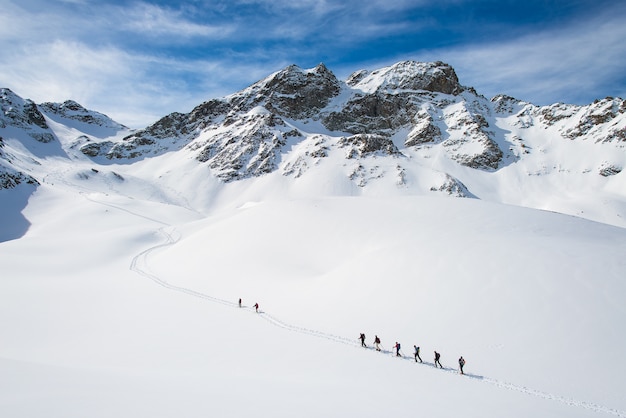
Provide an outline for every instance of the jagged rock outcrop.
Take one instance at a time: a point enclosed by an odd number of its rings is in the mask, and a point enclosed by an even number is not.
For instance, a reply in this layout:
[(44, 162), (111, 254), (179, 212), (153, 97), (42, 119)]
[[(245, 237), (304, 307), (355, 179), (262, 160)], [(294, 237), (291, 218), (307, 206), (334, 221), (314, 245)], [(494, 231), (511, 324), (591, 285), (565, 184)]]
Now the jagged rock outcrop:
[(563, 132), (563, 136), (570, 139), (576, 139), (584, 136), (594, 138), (596, 142), (624, 141), (626, 137), (626, 130), (623, 124), (620, 125), (617, 117), (626, 111), (626, 105), (624, 100), (611, 98), (606, 98), (603, 100), (597, 100), (591, 105), (583, 109), (579, 108), (582, 113), (576, 126)]
[(460, 84), (453, 68), (441, 62), (423, 63), (412, 61), (405, 61), (370, 73), (364, 70), (352, 74), (346, 82), (356, 93), (340, 110), (332, 111), (323, 117), (323, 123), (328, 129), (353, 133), (371, 133), (391, 135), (396, 130), (409, 124), (419, 110), (422, 103), (435, 97), (424, 92), (439, 93), (450, 95), (459, 95), (464, 89)]
[(406, 147), (418, 146), (427, 143), (436, 143), (442, 141), (442, 133), (440, 128), (435, 123), (432, 115), (424, 111), (417, 114), (415, 118), (416, 122), (407, 136), (405, 143)]
[(331, 112), (323, 117), (323, 123), (330, 131), (342, 131), (356, 134), (365, 133), (370, 133), (382, 135), (391, 135), (393, 131), (407, 125), (411, 120), (413, 115), (417, 109), (417, 104), (412, 101), (410, 94), (391, 94), (380, 92), (376, 92), (372, 94), (362, 95), (358, 94), (345, 105), (341, 110)]
[(10, 189), (14, 188), (20, 184), (23, 183), (35, 185), (39, 185), (39, 183), (36, 179), (29, 175), (15, 169), (11, 165), (11, 158), (5, 153), (3, 149), (5, 145), (2, 137), (0, 137), (0, 189)]
[(50, 129), (44, 117), (34, 102), (28, 99), (23, 99), (15, 94), (9, 89), (3, 87), (0, 91), (0, 128), (5, 128), (10, 127), (17, 128), (25, 132), (32, 138), (43, 143), (48, 143), (56, 140), (54, 134)]
[(432, 62), (403, 61), (392, 66), (369, 72), (362, 70), (351, 75), (346, 83), (355, 89), (371, 93), (378, 91), (418, 91), (422, 90), (453, 95), (457, 95), (465, 89), (460, 85), (454, 69), (449, 65), (439, 61)]
[(289, 129), (285, 122), (277, 116), (264, 110), (256, 112), (252, 112), (231, 122), (226, 129), (211, 135), (206, 139), (200, 138), (191, 145), (190, 149), (197, 152), (196, 159), (203, 163), (207, 163), (217, 177), (226, 182), (262, 175), (276, 170), (281, 150), (289, 136), (298, 135), (297, 131)]
[(431, 187), (429, 191), (437, 192), (441, 192), (451, 196), (465, 198), (473, 196), (468, 190), (464, 184), (458, 180), (447, 174), (444, 174), (444, 178), (442, 183), (440, 185)]
[(486, 112), (476, 103), (463, 102), (449, 108), (444, 117), (447, 128), (447, 138), (441, 143), (450, 158), (462, 165), (478, 169), (494, 170), (498, 168), (503, 157), (503, 152), (493, 138), (494, 134), (489, 128), (489, 124), (482, 112)]
[(149, 156), (161, 155), (165, 152), (180, 150), (198, 135), (203, 130), (208, 128), (213, 122), (214, 118), (221, 117), (230, 109), (229, 104), (222, 100), (215, 99), (203, 103), (193, 109), (190, 113), (186, 114), (175, 112), (165, 116), (150, 126), (125, 137), (121, 142), (105, 141), (86, 144), (80, 148), (81, 152), (91, 157), (104, 157), (110, 160), (131, 159), (143, 158)]
[(108, 116), (96, 111), (88, 110), (78, 103), (72, 100), (67, 100), (62, 103), (45, 102), (39, 105), (40, 110), (50, 116), (54, 115), (59, 117), (80, 122), (86, 124), (99, 126), (114, 129), (128, 129), (127, 127), (114, 121)]
[(263, 106), (268, 110), (278, 115), (292, 119), (301, 119), (315, 116), (317, 112), (326, 107), (330, 100), (340, 92), (340, 84), (335, 76), (323, 63), (310, 70), (304, 70), (294, 64), (258, 82), (239, 93), (230, 96), (229, 101), (234, 108), (243, 111), (247, 111), (257, 106)]
[(494, 110), (496, 113), (511, 114), (518, 110), (520, 106), (528, 104), (524, 102), (507, 95), (501, 94), (493, 97), (491, 101), (494, 105)]
[(338, 144), (340, 148), (346, 149), (346, 159), (361, 158), (368, 156), (373, 156), (377, 155), (382, 156), (396, 156), (400, 154), (397, 148), (389, 138), (383, 136), (371, 134), (361, 134), (352, 136), (339, 138)]
[(607, 165), (602, 167), (599, 171), (599, 175), (606, 177), (613, 176), (618, 174), (622, 172), (622, 167), (616, 165), (610, 164), (612, 165)]
[(40, 184), (36, 179), (29, 175), (22, 172), (16, 170), (10, 167), (5, 167), (0, 164), (0, 189), (11, 189), (16, 187), (20, 184), (24, 183), (34, 185), (38, 185)]

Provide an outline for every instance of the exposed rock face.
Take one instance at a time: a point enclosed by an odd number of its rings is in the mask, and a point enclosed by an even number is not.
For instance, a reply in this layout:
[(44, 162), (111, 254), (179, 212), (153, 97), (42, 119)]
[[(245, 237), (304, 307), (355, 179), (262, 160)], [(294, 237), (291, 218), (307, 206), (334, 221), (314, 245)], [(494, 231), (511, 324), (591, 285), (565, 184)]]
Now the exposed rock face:
[(357, 95), (351, 100), (339, 111), (331, 112), (323, 117), (323, 123), (331, 131), (342, 131), (357, 134), (361, 133), (390, 134), (396, 129), (408, 124), (417, 108), (409, 94), (390, 94), (379, 92), (365, 95)]
[(433, 143), (440, 142), (442, 138), (442, 133), (440, 128), (435, 123), (432, 115), (427, 112), (420, 112), (416, 117), (417, 121), (409, 133), (405, 142), (405, 146), (409, 147), (421, 145), (427, 143)]
[(368, 92), (381, 91), (400, 91), (404, 90), (417, 91), (423, 90), (433, 92), (455, 95), (461, 93), (464, 89), (459, 83), (458, 77), (452, 67), (440, 61), (427, 63), (412, 61), (403, 61), (392, 66), (380, 69), (369, 73), (362, 70), (350, 76), (347, 83), (354, 88)]
[(472, 195), (464, 184), (458, 180), (447, 174), (444, 174), (444, 181), (438, 186), (432, 186), (430, 190), (434, 192), (442, 192), (448, 195), (456, 197), (472, 197)]
[(58, 116), (67, 119), (78, 121), (87, 124), (117, 129), (127, 129), (126, 127), (114, 121), (107, 116), (101, 113), (89, 110), (72, 100), (68, 100), (62, 103), (58, 103), (46, 102), (39, 105), (42, 111), (49, 114)]
[(28, 99), (23, 99), (13, 93), (10, 89), (2, 88), (0, 91), (0, 128), (14, 127), (27, 132), (29, 136), (38, 141), (44, 143), (49, 143), (56, 139), (53, 133), (48, 126), (42, 114), (35, 103)]
[[(322, 63), (313, 69), (305, 70), (293, 65), (275, 73), (235, 94), (203, 103), (187, 114), (173, 113), (119, 141), (108, 141), (83, 145), (81, 151), (89, 156), (119, 161), (128, 161), (185, 149), (223, 181), (228, 182), (266, 174), (281, 169), (284, 175), (298, 177), (328, 157), (339, 153), (346, 161), (381, 157), (406, 158), (396, 144), (403, 144), (406, 149), (417, 153), (421, 148), (437, 147), (439, 155), (470, 168), (489, 171), (497, 170), (533, 152), (524, 139), (523, 131), (530, 128), (551, 130), (568, 140), (620, 143), (626, 141), (625, 105), (623, 100), (608, 98), (586, 107), (560, 104), (540, 107), (501, 94), (490, 101), (477, 94), (474, 89), (461, 85), (453, 68), (442, 62), (425, 63), (406, 61), (374, 71), (358, 71), (341, 83)], [(366, 184), (365, 180), (388, 175), (364, 168), (351, 171), (350, 177), (360, 184)], [(434, 189), (457, 195), (465, 194), (463, 187), (448, 179)], [(508, 135), (496, 126), (497, 120), (505, 118), (521, 132)], [(403, 184), (405, 177), (404, 163), (398, 163), (399, 183)], [(299, 155), (287, 158), (296, 143)], [(63, 107), (80, 111), (71, 103), (66, 102)], [(601, 172), (610, 175), (612, 171), (608, 169)]]
[(511, 114), (527, 103), (521, 101), (514, 98), (510, 96), (501, 94), (496, 96), (491, 99), (491, 101), (494, 105), (494, 111), (497, 113), (504, 113)]
[[(563, 132), (564, 137), (572, 139), (576, 139), (588, 135), (595, 136), (597, 142), (610, 142), (614, 140), (623, 141), (626, 135), (624, 135), (625, 131), (624, 127), (619, 127), (611, 123), (616, 120), (617, 116), (624, 113), (625, 104), (624, 100), (609, 98), (597, 101), (593, 104), (579, 111), (581, 112), (580, 118), (576, 126)], [(608, 130), (608, 136), (602, 131), (602, 126)], [(599, 135), (592, 135), (595, 133)]]
[(262, 113), (258, 114), (250, 114), (235, 121), (229, 125), (227, 130), (210, 136), (207, 140), (199, 140), (192, 145), (191, 149), (198, 150), (197, 159), (201, 162), (207, 162), (217, 177), (226, 182), (257, 176), (271, 172), (275, 170), (280, 157), (280, 152), (290, 134), (287, 130), (287, 125), (278, 117), (270, 113)]
[(614, 175), (618, 174), (622, 171), (622, 167), (621, 167), (614, 165), (610, 165), (603, 167), (599, 170), (599, 174), (605, 177), (613, 176)]
[(20, 184), (24, 183), (34, 185), (39, 185), (40, 183), (35, 179), (31, 176), (24, 173), (16, 170), (9, 167), (4, 167), (0, 165), (0, 189), (11, 189), (16, 187)]
[(361, 158), (370, 155), (382, 155), (390, 156), (399, 155), (400, 153), (391, 140), (387, 137), (369, 134), (360, 134), (352, 136), (340, 138), (338, 143), (341, 148), (347, 149), (346, 158), (350, 159), (357, 158)]
[(457, 95), (465, 89), (460, 85), (455, 72), (450, 66), (441, 62), (427, 63), (421, 63), (413, 61), (406, 61), (370, 73), (363, 70), (352, 74), (348, 79), (347, 84), (356, 92), (341, 110), (331, 112), (323, 118), (324, 125), (329, 129), (354, 133), (364, 133), (391, 134), (396, 130), (410, 123), (422, 103), (428, 100), (432, 100), (435, 96), (423, 93), (428, 92)]
[(39, 185), (39, 182), (31, 176), (12, 168), (11, 163), (11, 158), (5, 153), (3, 149), (5, 145), (2, 137), (0, 137), (0, 189), (10, 189), (14, 188), (20, 184), (25, 183), (35, 185)]
[(239, 93), (230, 97), (230, 102), (233, 107), (240, 110), (247, 111), (254, 107), (261, 105), (271, 112), (293, 119), (300, 119), (312, 117), (329, 103), (330, 99), (338, 94), (340, 90), (340, 84), (334, 74), (321, 64), (311, 70), (302, 70), (298, 66), (292, 65), (255, 84)]
[(491, 117), (489, 109), (475, 99), (471, 102), (465, 101), (447, 106), (442, 113), (441, 118), (446, 127), (446, 134), (442, 145), (451, 159), (462, 165), (477, 169), (492, 170), (498, 169), (503, 157), (503, 152), (493, 138), (495, 136), (486, 118)]

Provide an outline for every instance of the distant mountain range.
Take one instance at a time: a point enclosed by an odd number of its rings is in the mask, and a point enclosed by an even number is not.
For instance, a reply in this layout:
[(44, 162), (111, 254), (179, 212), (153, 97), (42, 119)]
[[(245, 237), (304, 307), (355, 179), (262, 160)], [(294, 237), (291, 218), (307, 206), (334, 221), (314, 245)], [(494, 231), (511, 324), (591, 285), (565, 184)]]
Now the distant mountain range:
[[(405, 61), (374, 71), (357, 71), (342, 82), (323, 64), (308, 70), (292, 65), (230, 96), (208, 100), (187, 113), (171, 113), (142, 130), (133, 131), (98, 112), (88, 110), (75, 102), (35, 104), (7, 89), (0, 89), (0, 189), (12, 189), (21, 184), (40, 185), (50, 169), (58, 170), (58, 160), (66, 161), (68, 167), (91, 166), (97, 171), (116, 166), (127, 172), (149, 160), (158, 160), (149, 179), (139, 171), (133, 175), (160, 186), (174, 189), (184, 172), (195, 166), (207, 169), (193, 172), (194, 179), (209, 178), (222, 190), (244, 181), (252, 189), (256, 180), (273, 181), (304, 194), (351, 195), (415, 194), (466, 197), (557, 211), (626, 227), (626, 179), (623, 169), (626, 162), (626, 102), (620, 98), (606, 98), (585, 106), (562, 104), (538, 106), (502, 94), (488, 100), (472, 88), (461, 85), (453, 68), (445, 63)], [(178, 190), (187, 201), (195, 201), (188, 190)]]

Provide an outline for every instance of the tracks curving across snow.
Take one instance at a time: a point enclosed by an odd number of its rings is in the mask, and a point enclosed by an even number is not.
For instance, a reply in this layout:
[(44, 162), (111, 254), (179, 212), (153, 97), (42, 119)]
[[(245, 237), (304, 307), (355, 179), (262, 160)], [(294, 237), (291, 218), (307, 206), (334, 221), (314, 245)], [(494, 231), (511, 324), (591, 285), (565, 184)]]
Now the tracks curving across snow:
[(498, 387), (524, 393), (533, 396), (566, 404), (572, 406), (590, 410), (594, 412), (610, 414), (611, 415), (622, 418), (626, 417), (626, 412), (596, 404), (591, 402), (575, 400), (529, 388), (520, 386), (505, 382), (500, 381), (490, 378), (484, 378), (483, 381)]
[[(174, 285), (162, 279), (156, 274), (150, 271), (148, 260), (151, 253), (162, 248), (173, 245), (180, 240), (180, 236), (174, 227), (161, 227), (157, 230), (164, 236), (165, 242), (146, 249), (135, 256), (131, 262), (130, 269), (138, 274), (151, 280), (164, 288), (241, 310), (237, 303), (215, 297), (187, 288)], [(466, 377), (501, 388), (519, 392), (532, 396), (600, 413), (607, 414), (621, 418), (626, 418), (626, 412), (590, 402), (571, 399), (526, 387), (517, 385), (478, 375), (466, 374)], [(360, 347), (360, 343), (352, 339), (294, 325), (288, 323), (263, 311), (258, 311), (257, 316), (275, 326), (290, 331), (308, 335), (355, 347)], [(443, 372), (458, 374), (455, 369), (444, 368)], [(414, 360), (409, 356), (401, 356), (405, 360)], [(432, 363), (425, 362), (420, 365), (432, 366)], [(383, 353), (394, 354), (385, 349)], [(244, 308), (253, 312), (252, 308)]]
[(183, 287), (174, 285), (162, 279), (150, 271), (147, 261), (149, 254), (154, 251), (174, 244), (181, 238), (176, 232), (174, 228), (172, 232), (167, 232), (163, 226), (158, 231), (165, 237), (166, 241), (141, 252), (132, 259), (130, 267), (130, 270), (135, 272), (153, 281), (166, 289), (183, 293), (196, 297), (232, 307), (238, 306), (235, 303), (222, 299), (214, 297)]

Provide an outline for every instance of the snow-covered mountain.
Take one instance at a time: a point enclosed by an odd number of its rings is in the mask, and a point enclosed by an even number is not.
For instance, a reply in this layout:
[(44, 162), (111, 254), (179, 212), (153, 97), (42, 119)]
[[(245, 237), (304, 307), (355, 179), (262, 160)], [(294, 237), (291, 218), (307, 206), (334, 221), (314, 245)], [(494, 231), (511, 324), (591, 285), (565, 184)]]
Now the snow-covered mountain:
[[(622, 98), (606, 98), (585, 106), (558, 104), (542, 107), (501, 95), (489, 100), (459, 83), (453, 68), (441, 62), (424, 63), (408, 61), (370, 72), (360, 70), (341, 82), (322, 64), (308, 71), (292, 65), (232, 95), (202, 103), (188, 113), (171, 113), (145, 129), (133, 132), (96, 112), (88, 111), (70, 100), (62, 104), (47, 103), (37, 106), (4, 88), (1, 136), (55, 143), (56, 133), (48, 125), (76, 132), (70, 145), (97, 164), (130, 166), (145, 159), (161, 158), (154, 165), (164, 183), (174, 188), (181, 173), (190, 169), (179, 161), (192, 159), (203, 169), (199, 183), (215, 178), (222, 184), (268, 176), (291, 178), (291, 187), (315, 183), (318, 193), (360, 195), (383, 193), (404, 195), (445, 194), (557, 211), (626, 227), (625, 189), (622, 171), (626, 161), (626, 104)], [(28, 167), (16, 162), (3, 170), (30, 176)]]
[[(358, 71), (340, 82), (324, 64), (307, 70), (292, 65), (234, 94), (202, 103), (188, 113), (173, 113), (136, 132), (73, 101), (37, 105), (4, 88), (0, 90), (0, 378), (0, 416), (15, 417), (239, 417), (243, 415), (282, 417), (421, 415), (440, 417), (626, 417), (624, 349), (626, 245), (625, 100), (609, 97), (586, 106), (565, 105), (538, 106), (503, 95), (489, 100), (460, 82), (450, 65), (407, 61), (374, 71)], [(465, 356), (467, 376), (457, 376), (457, 358)], [(443, 370), (433, 367), (433, 351), (442, 352)], [(383, 352), (370, 349), (374, 334), (382, 338)], [(424, 363), (415, 363), (412, 345), (420, 345)], [(396, 341), (403, 343), (400, 359), (390, 351)], [(368, 350), (356, 340), (360, 332), (367, 333)]]

